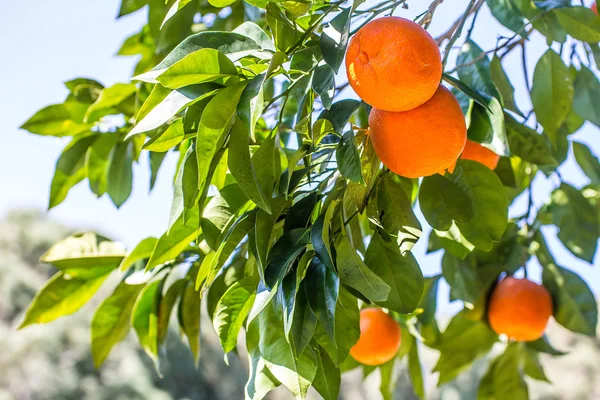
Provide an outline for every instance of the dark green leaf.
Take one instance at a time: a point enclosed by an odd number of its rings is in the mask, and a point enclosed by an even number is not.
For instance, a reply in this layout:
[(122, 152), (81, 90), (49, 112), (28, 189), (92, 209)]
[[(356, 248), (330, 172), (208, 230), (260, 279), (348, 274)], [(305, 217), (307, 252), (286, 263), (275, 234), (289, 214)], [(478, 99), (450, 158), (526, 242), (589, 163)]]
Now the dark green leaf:
[[(502, 97), (504, 107), (509, 110), (521, 115), (521, 112), (515, 102), (514, 93), (514, 89), (506, 73), (503, 68), (499, 57), (494, 56), (490, 64), (490, 70), (492, 79)], [(512, 2), (512, 0), (499, 0), (504, 2)], [(499, 1), (497, 0), (490, 0), (493, 1)]]
[(319, 43), (325, 62), (337, 73), (344, 57), (349, 37), (350, 19), (350, 15), (352, 8), (348, 7), (335, 16), (329, 23), (325, 25)]
[(178, 312), (178, 317), (181, 330), (186, 337), (191, 351), (195, 361), (196, 365), (198, 365), (200, 354), (200, 318), (201, 304), (200, 293), (196, 292), (194, 288), (194, 284), (190, 283), (184, 288)]
[(132, 191), (133, 179), (133, 172), (132, 165), (133, 161), (132, 148), (132, 141), (128, 142), (120, 142), (116, 144), (112, 152), (108, 169), (107, 184), (107, 192), (115, 205), (118, 208), (128, 199)]
[(386, 232), (394, 236), (402, 254), (409, 252), (420, 237), (422, 233), (422, 228), (413, 211), (411, 202), (400, 183), (390, 175), (386, 175), (383, 179), (379, 189), (377, 200), (377, 206), (379, 210), (381, 221)]
[(573, 147), (573, 151), (578, 164), (584, 172), (588, 177), (592, 183), (600, 183), (600, 163), (585, 144), (573, 141), (572, 143)]
[(442, 273), (447, 282), (450, 286), (451, 296), (459, 299), (471, 305), (475, 304), (481, 295), (477, 275), (475, 268), (467, 262), (461, 261), (448, 252), (445, 252), (442, 261)]
[(394, 242), (385, 242), (381, 235), (375, 234), (371, 240), (365, 256), (365, 264), (379, 277), (391, 287), (389, 294), (386, 300), (377, 302), (380, 306), (402, 313), (410, 313), (416, 309), (423, 294), (424, 284), (423, 276), (420, 268), (414, 256), (409, 252), (403, 256), (397, 246)]
[(510, 156), (510, 150), (508, 145), (503, 108), (499, 100), (486, 94), (482, 94), (488, 103), (488, 108), (491, 112), (475, 103), (470, 111), (470, 123), (468, 129), (468, 139), (474, 141), (482, 143), (488, 148), (497, 154), (504, 156)]
[(492, 96), (501, 101), (502, 98), (492, 79), (489, 60), (487, 56), (475, 42), (470, 40), (461, 47), (457, 60), (457, 70), (460, 80), (476, 91), (482, 93)]
[(447, 230), (451, 228), (453, 220), (465, 223), (469, 222), (473, 216), (473, 205), (471, 200), (463, 190), (457, 185), (448, 179), (437, 174), (432, 176), (423, 178), (419, 191), (419, 202), (421, 210), (427, 221), (434, 229), (443, 230)]
[(491, 250), (493, 243), (499, 241), (504, 233), (508, 217), (508, 202), (506, 197), (496, 195), (502, 192), (502, 183), (496, 174), (488, 168), (477, 162), (469, 160), (459, 160), (453, 176), (453, 181), (471, 198), (473, 206), (473, 217), (468, 223), (456, 222), (458, 227), (467, 240), (485, 252)]
[(342, 283), (356, 290), (368, 299), (372, 301), (384, 301), (387, 299), (391, 289), (389, 285), (366, 265), (349, 242), (346, 236), (341, 235), (336, 243), (337, 264), (339, 276)]
[(336, 149), (336, 159), (338, 163), (338, 167), (340, 172), (343, 177), (350, 180), (364, 185), (364, 181), (362, 176), (361, 167), (360, 156), (356, 147), (355, 139), (353, 131), (349, 129), (342, 137)]
[(337, 400), (341, 382), (341, 375), (340, 370), (330, 358), (325, 350), (319, 347), (318, 356), (318, 365), (316, 374), (313, 382), (313, 386), (322, 397), (325, 400)]
[(329, 110), (332, 106), (332, 102), (335, 92), (335, 75), (332, 69), (329, 65), (321, 65), (316, 68), (312, 82), (312, 87), (315, 92), (319, 95), (324, 108)]
[(269, 252), (268, 259), (268, 264), (265, 273), (265, 284), (272, 289), (289, 271), (292, 265), (305, 249), (307, 244), (309, 235), (307, 229), (295, 229), (286, 232), (274, 245)]
[(523, 35), (525, 26), (523, 21), (524, 17), (519, 9), (515, 4), (513, 0), (486, 0), (488, 6), (493, 15), (501, 24), (515, 32)]
[(52, 180), (50, 192), (49, 209), (53, 208), (64, 201), (70, 189), (86, 177), (85, 160), (86, 153), (91, 144), (96, 140), (97, 136), (85, 136), (81, 138), (75, 138), (65, 147), (56, 164), (54, 175)]
[(101, 196), (107, 191), (107, 180), (109, 161), (109, 157), (113, 148), (119, 139), (119, 133), (106, 133), (100, 135), (91, 145), (87, 151), (85, 164), (87, 172), (90, 188), (97, 196)]
[(321, 262), (316, 256), (308, 268), (305, 279), (303, 282), (305, 291), (311, 308), (316, 315), (319, 321), (333, 341), (335, 338), (335, 313), (336, 305), (339, 293), (339, 279), (335, 271)]
[(491, 111), (489, 108), (488, 101), (477, 92), (468, 85), (460, 80), (444, 72), (442, 79), (451, 85), (460, 92), (458, 94), (462, 93), (467, 96), (466, 99), (470, 98), (478, 104), (487, 109)]
[(333, 103), (330, 109), (322, 111), (318, 118), (319, 119), (325, 119), (330, 121), (333, 127), (334, 131), (338, 132), (342, 132), (344, 127), (353, 113), (358, 109), (362, 102), (356, 100), (350, 99), (345, 99), (337, 102)]

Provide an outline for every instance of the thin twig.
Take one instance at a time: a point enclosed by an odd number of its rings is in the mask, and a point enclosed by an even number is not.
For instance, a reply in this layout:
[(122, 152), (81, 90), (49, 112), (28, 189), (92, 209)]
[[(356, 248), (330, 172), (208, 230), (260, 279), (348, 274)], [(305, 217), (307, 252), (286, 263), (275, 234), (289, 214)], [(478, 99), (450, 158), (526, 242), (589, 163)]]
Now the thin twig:
[[(450, 52), (450, 50), (458, 38), (461, 34), (466, 21), (474, 7), (476, 3), (476, 0), (471, 0), (469, 3), (457, 28), (450, 38), (446, 47), (444, 55), (442, 62), (442, 65), (445, 66), (447, 62)], [(482, 2), (482, 0), (477, 0), (478, 2)]]

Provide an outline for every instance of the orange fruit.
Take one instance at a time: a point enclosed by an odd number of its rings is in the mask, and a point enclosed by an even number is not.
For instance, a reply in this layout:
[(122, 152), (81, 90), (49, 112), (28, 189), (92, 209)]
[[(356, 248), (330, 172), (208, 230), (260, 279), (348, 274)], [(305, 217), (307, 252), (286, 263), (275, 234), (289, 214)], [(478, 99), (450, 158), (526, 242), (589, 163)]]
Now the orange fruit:
[(463, 150), (466, 141), (467, 131), (464, 117), (459, 103), (449, 90), (440, 85), (431, 99), (424, 104), (412, 110), (403, 112), (391, 112), (373, 108), (369, 116), (370, 134), (376, 153), (385, 166), (398, 175), (410, 178), (415, 178), (427, 176), (439, 173), (443, 174), (446, 169), (452, 168)]
[(464, 159), (476, 161), (484, 165), (493, 170), (495, 169), (499, 161), (500, 156), (495, 153), (487, 148), (476, 142), (469, 140), (467, 140), (465, 147), (460, 158)]
[(350, 349), (350, 355), (357, 361), (363, 364), (373, 366), (384, 364), (394, 358), (400, 348), (401, 340), (401, 331), (397, 322), (379, 308), (366, 308), (360, 311), (360, 329), (361, 333), (358, 342)]
[(598, 15), (597, 5), (596, 1), (591, 7), (592, 11)]
[(350, 40), (345, 59), (348, 81), (354, 90), (362, 100), (374, 107), (388, 111), (406, 111), (422, 105), (431, 98), (439, 86), (442, 74), (441, 56), (436, 42), (421, 26), (409, 20), (398, 17), (383, 17), (366, 24)]
[(539, 339), (543, 335), (549, 319), (553, 313), (552, 299), (548, 291), (542, 286), (528, 280), (506, 277), (497, 286), (492, 294), (488, 308), (488, 318), (491, 326), (496, 333), (506, 335), (510, 338), (519, 341), (531, 341)]

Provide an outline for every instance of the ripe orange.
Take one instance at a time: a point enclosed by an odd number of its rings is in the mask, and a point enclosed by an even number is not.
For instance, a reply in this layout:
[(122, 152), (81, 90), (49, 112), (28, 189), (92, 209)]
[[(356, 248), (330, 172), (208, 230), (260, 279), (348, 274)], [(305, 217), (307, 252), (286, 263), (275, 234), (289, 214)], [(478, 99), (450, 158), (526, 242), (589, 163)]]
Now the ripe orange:
[(525, 279), (518, 279), (511, 277), (507, 277), (498, 284), (491, 297), (488, 309), (488, 318), (491, 326), (496, 333), (506, 335), (510, 338), (519, 341), (531, 341), (539, 339), (543, 335), (549, 319), (553, 313), (552, 299), (549, 293), (544, 287)]
[(597, 5), (596, 1), (591, 7), (592, 11), (598, 15)]
[(374, 366), (383, 364), (394, 358), (400, 348), (401, 340), (401, 331), (399, 325), (388, 315), (378, 308), (366, 308), (360, 311), (360, 329), (361, 333), (358, 342), (351, 348), (350, 353), (355, 360), (363, 364)]
[(476, 161), (484, 165), (493, 170), (495, 169), (499, 161), (500, 156), (495, 153), (487, 148), (476, 142), (469, 140), (467, 140), (465, 147), (460, 158), (464, 159)]
[(368, 23), (353, 36), (348, 46), (345, 63), (349, 83), (361, 99), (374, 107), (388, 111), (406, 111), (422, 105), (432, 97), (440, 83), (442, 72), (441, 56), (437, 45), (431, 36), (415, 22), (399, 17), (384, 17)]
[(369, 118), (371, 137), (376, 152), (383, 164), (395, 173), (404, 177), (413, 178), (428, 176), (437, 173), (443, 174), (446, 169), (452, 168), (463, 150), (466, 140), (467, 131), (464, 117), (459, 103), (449, 90), (440, 85), (438, 89), (431, 99), (421, 106), (409, 111), (401, 112), (390, 112), (372, 108)]

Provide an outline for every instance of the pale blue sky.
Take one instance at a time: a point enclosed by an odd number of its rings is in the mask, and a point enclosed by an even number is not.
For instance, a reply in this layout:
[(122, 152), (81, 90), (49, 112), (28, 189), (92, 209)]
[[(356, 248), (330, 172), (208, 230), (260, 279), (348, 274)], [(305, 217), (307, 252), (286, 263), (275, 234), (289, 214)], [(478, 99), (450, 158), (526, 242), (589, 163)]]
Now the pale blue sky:
[[(0, 217), (10, 209), (27, 207), (45, 210), (48, 202), (49, 188), (55, 162), (66, 141), (53, 138), (31, 135), (17, 129), (37, 109), (63, 100), (67, 92), (62, 82), (81, 76), (97, 79), (106, 85), (128, 80), (134, 64), (134, 59), (114, 56), (124, 38), (139, 30), (145, 19), (144, 11), (116, 20), (119, 0), (88, 1), (64, 0), (49, 2), (12, 2), (0, 0), (0, 47), (3, 52), (0, 74), (2, 85), (0, 104), (1, 137), (3, 145), (0, 149)], [(172, 192), (171, 181), (174, 171), (174, 156), (166, 159), (153, 194), (148, 195), (148, 166), (145, 159), (134, 169), (134, 189), (131, 198), (117, 211), (107, 197), (96, 199), (84, 182), (71, 191), (65, 202), (49, 212), (51, 218), (81, 229), (96, 229), (116, 240), (122, 241), (130, 247), (147, 236), (159, 236), (166, 228)], [(589, 264), (573, 257), (555, 237), (554, 229), (546, 229), (546, 233), (553, 252), (561, 264), (580, 273), (594, 288), (596, 292), (600, 291), (600, 272)], [(473, 36), (481, 47), (486, 50), (496, 47), (496, 33), (508, 36), (513, 35), (493, 20), (485, 5), (480, 14)], [(447, 0), (438, 8), (429, 32), (435, 36), (446, 30), (466, 6), (467, 0)], [(520, 51), (516, 50), (506, 58), (504, 65), (517, 89), (517, 103), (525, 110), (530, 109), (520, 65)], [(426, 274), (430, 275), (440, 271), (440, 254), (429, 256), (424, 255), (427, 239), (425, 234), (414, 251)], [(567, 163), (561, 168), (562, 178), (579, 188), (588, 181), (570, 155)], [(600, 154), (599, 129), (588, 124), (573, 137), (588, 144), (596, 155)], [(528, 45), (528, 64), (531, 71), (547, 47), (540, 35), (534, 34)], [(537, 177), (534, 194), (538, 206), (546, 200), (553, 187), (551, 182)], [(422, 0), (409, 0), (410, 10), (398, 10), (396, 15), (411, 18), (425, 10), (430, 2)], [(525, 201), (521, 198), (511, 215), (518, 215), (523, 212)], [(539, 279), (539, 268), (533, 264), (531, 270), (534, 279)]]

